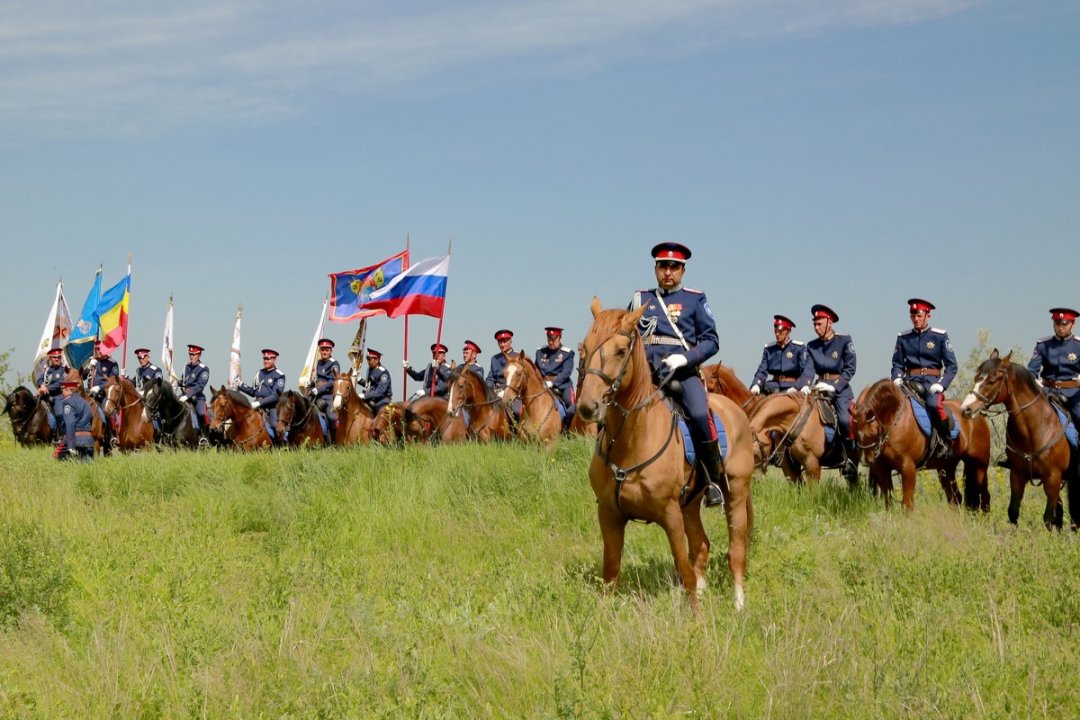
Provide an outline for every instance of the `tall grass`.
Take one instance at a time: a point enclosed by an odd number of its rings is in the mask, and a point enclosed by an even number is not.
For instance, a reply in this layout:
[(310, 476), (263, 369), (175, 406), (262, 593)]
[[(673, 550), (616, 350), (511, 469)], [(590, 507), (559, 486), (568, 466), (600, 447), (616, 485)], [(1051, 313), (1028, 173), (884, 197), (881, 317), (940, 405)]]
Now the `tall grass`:
[(726, 539), (720, 512), (706, 513), (715, 551), (701, 616), (694, 617), (676, 583), (665, 538), (656, 526), (630, 526), (619, 590), (607, 593), (598, 580), (601, 548), (594, 501), (585, 476), (591, 444), (565, 440), (550, 451), (514, 445), (276, 453), (146, 453), (81, 464), (57, 464), (43, 451), (0, 446), (0, 717), (65, 718), (235, 717), (239, 718), (476, 717), (626, 718), (1073, 717), (1080, 715), (1080, 694), (1070, 677), (1080, 625), (1077, 537), (1042, 529), (1042, 492), (1031, 488), (1018, 528), (1005, 522), (1005, 483), (993, 470), (994, 510), (986, 517), (948, 508), (933, 475), (921, 476), (915, 511), (909, 516), (862, 491), (852, 492), (832, 475), (813, 494), (772, 475), (754, 480), (756, 524), (750, 557), (747, 610), (736, 614), (723, 553)]

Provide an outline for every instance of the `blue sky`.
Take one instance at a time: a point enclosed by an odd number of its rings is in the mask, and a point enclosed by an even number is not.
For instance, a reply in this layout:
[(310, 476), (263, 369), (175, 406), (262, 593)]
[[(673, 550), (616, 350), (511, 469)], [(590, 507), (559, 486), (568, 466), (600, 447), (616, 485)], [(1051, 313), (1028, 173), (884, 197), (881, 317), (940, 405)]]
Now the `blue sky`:
[[(453, 249), (443, 338), (456, 358), (466, 337), (480, 342), (485, 366), (495, 348), (491, 333), (505, 325), (530, 353), (543, 342), (544, 325), (563, 325), (570, 346), (584, 336), (594, 293), (607, 305), (624, 305), (634, 290), (654, 285), (649, 248), (663, 239), (684, 242), (694, 251), (685, 282), (706, 292), (718, 320), (722, 360), (749, 380), (778, 311), (797, 320), (794, 337), (810, 340), (809, 306), (822, 301), (841, 315), (837, 330), (852, 334), (859, 357), (856, 389), (887, 374), (896, 332), (909, 326), (904, 301), (915, 294), (938, 304), (932, 323), (948, 330), (962, 359), (985, 327), (994, 345), (1028, 347), (1051, 331), (1048, 307), (1080, 304), (1076, 279), (1080, 220), (1080, 4), (1068, 1), (890, 0), (771, 0), (360, 2), (354, 1), (16, 2), (0, 5), (0, 234), (6, 251), (0, 341), (22, 373), (27, 370), (60, 276), (76, 313), (101, 262), (108, 285), (122, 277), (128, 252), (135, 254), (130, 343), (159, 349), (168, 295), (176, 295), (176, 341), (203, 343), (214, 384), (224, 381), (235, 308), (244, 304), (244, 376), (255, 373), (259, 348), (275, 346), (291, 385), (303, 361), (332, 272), (371, 264), (412, 244), (414, 260)], [(367, 336), (392, 369), (400, 366), (403, 322), (375, 318)], [(419, 316), (410, 322), (410, 357), (420, 364), (434, 338), (436, 321)], [(328, 324), (327, 334), (347, 346), (355, 327)]]

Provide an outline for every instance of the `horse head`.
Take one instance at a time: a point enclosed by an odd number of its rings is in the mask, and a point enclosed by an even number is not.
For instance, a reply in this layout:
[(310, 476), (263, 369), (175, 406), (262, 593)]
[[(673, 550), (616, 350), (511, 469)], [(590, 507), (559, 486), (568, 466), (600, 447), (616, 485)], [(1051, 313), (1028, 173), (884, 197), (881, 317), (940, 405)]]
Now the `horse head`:
[(465, 365), (459, 365), (453, 369), (448, 380), (448, 411), (453, 417), (457, 417), (464, 408), (494, 401), (493, 394), (485, 382)]
[(306, 405), (303, 396), (290, 389), (281, 394), (276, 405), (277, 419), (275, 431), (279, 437), (284, 437), (287, 431), (291, 428), (294, 421), (305, 413)]
[(532, 361), (525, 357), (523, 353), (519, 353), (509, 360), (503, 371), (505, 386), (502, 398), (503, 403), (509, 406), (519, 397), (523, 399), (527, 393), (531, 379), (540, 379), (539, 373)]
[(652, 391), (653, 387), (637, 324), (647, 307), (643, 306), (634, 311), (615, 309), (603, 309), (599, 299), (594, 297), (591, 308), (594, 321), (581, 345), (582, 357), (580, 382), (581, 388), (577, 401), (577, 413), (587, 422), (600, 422), (606, 407), (616, 402), (623, 406), (632, 404)]
[(339, 372), (335, 377), (333, 388), (332, 408), (336, 412), (340, 411), (346, 404), (350, 395), (357, 395), (352, 373), (351, 369), (343, 373)]
[(993, 405), (1005, 402), (1009, 395), (1008, 378), (1008, 371), (1011, 366), (1012, 351), (1002, 358), (995, 347), (988, 359), (981, 363), (976, 370), (974, 385), (970, 393), (966, 396), (961, 404), (961, 413), (969, 419), (979, 412)]
[(117, 412), (122, 408), (126, 406), (128, 396), (126, 389), (123, 385), (119, 376), (111, 376), (106, 379), (104, 388), (105, 392), (105, 398), (103, 409), (106, 415), (111, 415)]
[(24, 387), (20, 386), (6, 397), (4, 412), (8, 414), (13, 421), (22, 421), (27, 419), (33, 414), (36, 403), (36, 397), (31, 391)]
[(886, 378), (876, 382), (862, 391), (852, 411), (851, 426), (856, 444), (867, 464), (873, 463), (888, 441), (890, 432), (897, 421), (903, 408), (904, 396), (891, 380)]

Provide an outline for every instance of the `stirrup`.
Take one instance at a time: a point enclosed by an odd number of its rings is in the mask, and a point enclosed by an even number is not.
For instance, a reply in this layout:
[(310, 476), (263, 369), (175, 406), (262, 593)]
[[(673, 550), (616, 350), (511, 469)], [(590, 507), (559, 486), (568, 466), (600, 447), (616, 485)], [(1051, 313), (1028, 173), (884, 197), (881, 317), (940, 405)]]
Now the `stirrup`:
[(725, 499), (721, 490), (717, 484), (713, 482), (707, 482), (704, 493), (704, 503), (706, 507), (715, 507), (724, 505)]

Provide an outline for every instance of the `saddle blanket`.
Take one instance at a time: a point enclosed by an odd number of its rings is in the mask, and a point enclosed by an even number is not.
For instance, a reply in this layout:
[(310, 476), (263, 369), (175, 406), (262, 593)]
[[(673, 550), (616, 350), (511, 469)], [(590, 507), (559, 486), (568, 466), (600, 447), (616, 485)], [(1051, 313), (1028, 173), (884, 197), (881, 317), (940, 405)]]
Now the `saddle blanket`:
[[(909, 398), (915, 418), (920, 429), (926, 437), (930, 437), (932, 429), (930, 419), (927, 411), (924, 405), (914, 398)], [(950, 412), (953, 422), (952, 427), (952, 431), (948, 439), (950, 441), (955, 440), (959, 434), (959, 424), (955, 416)]]
[(1064, 410), (1056, 405), (1053, 405), (1066, 436), (1069, 445), (1075, 450), (1078, 446), (1078, 434), (1077, 429), (1069, 417)]
[[(687, 425), (684, 418), (680, 415), (678, 420), (679, 428), (683, 438), (684, 444), (686, 461), (691, 465), (695, 463), (696, 457), (691, 436)], [(726, 431), (720, 419), (716, 413), (712, 413), (713, 421), (717, 431), (719, 443), (720, 453), (723, 460), (727, 460), (728, 450), (726, 435)]]

